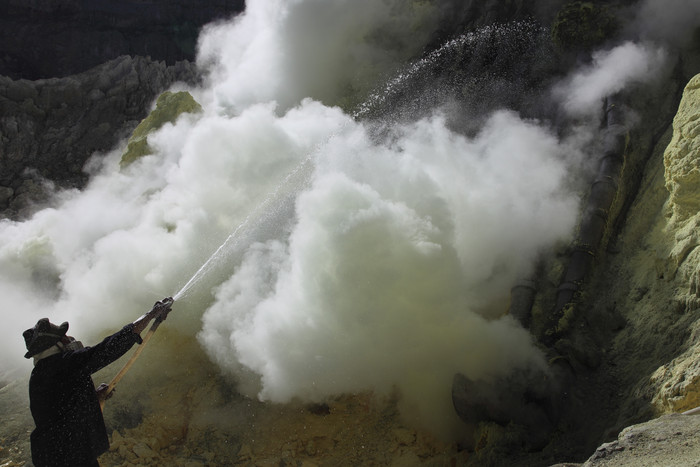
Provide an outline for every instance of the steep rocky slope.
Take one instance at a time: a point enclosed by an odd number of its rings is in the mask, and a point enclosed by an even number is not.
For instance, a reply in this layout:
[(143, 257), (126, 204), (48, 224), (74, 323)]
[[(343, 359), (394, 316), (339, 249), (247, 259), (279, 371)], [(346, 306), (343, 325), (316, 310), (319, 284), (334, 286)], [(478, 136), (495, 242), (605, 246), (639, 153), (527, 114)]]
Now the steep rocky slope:
[[(629, 466), (644, 465), (691, 466), (697, 464), (700, 441), (700, 418), (694, 408), (700, 405), (700, 375), (698, 365), (700, 318), (697, 313), (697, 273), (699, 266), (697, 254), (698, 191), (697, 170), (700, 153), (697, 122), (700, 117), (700, 75), (695, 75), (686, 87), (671, 129), (661, 138), (645, 168), (641, 188), (632, 206), (614, 248), (602, 263), (588, 293), (585, 312), (602, 313), (597, 326), (589, 320), (577, 321), (580, 326), (595, 327), (599, 333), (605, 333), (604, 325), (610, 326), (608, 344), (600, 349), (598, 370), (579, 380), (585, 384), (584, 390), (597, 396), (582, 409), (595, 415), (608, 426), (605, 441), (582, 466)], [(624, 427), (651, 418), (650, 422)]]
[[(569, 420), (592, 415), (600, 431), (599, 441), (612, 441), (624, 427), (666, 414), (685, 412), (699, 405), (697, 356), (699, 352), (697, 302), (697, 208), (692, 205), (699, 186), (694, 179), (698, 160), (696, 124), (700, 102), (697, 88), (699, 75), (688, 83), (673, 123), (656, 145), (643, 169), (641, 183), (622, 225), (601, 259), (578, 307), (570, 347), (578, 359), (579, 374), (574, 394), (581, 405)], [(695, 414), (678, 418), (663, 418), (639, 430), (664, 430), (665, 424), (695, 426), (697, 422)], [(674, 449), (698, 444), (697, 430), (690, 428), (688, 437)], [(659, 434), (656, 456), (664, 456), (664, 442), (672, 440)], [(629, 431), (621, 434), (621, 442), (628, 443), (634, 438)], [(693, 465), (663, 460), (657, 458), (658, 465)], [(591, 465), (597, 465), (604, 456), (599, 452)], [(615, 456), (634, 455), (623, 448)], [(635, 465), (619, 460), (608, 465)]]
[(669, 196), (663, 208), (663, 217), (654, 228), (662, 238), (652, 243), (655, 247), (657, 276), (671, 283), (672, 292), (668, 301), (671, 308), (678, 314), (677, 321), (688, 325), (678, 334), (686, 337), (685, 343), (678, 348), (674, 359), (659, 367), (650, 378), (651, 389), (654, 393), (652, 403), (657, 411), (685, 411), (700, 405), (700, 364), (698, 360), (700, 339), (700, 323), (697, 319), (697, 310), (700, 305), (700, 255), (698, 231), (700, 224), (700, 173), (698, 169), (700, 158), (700, 75), (696, 75), (688, 84), (673, 124), (673, 136), (664, 154), (665, 183)]

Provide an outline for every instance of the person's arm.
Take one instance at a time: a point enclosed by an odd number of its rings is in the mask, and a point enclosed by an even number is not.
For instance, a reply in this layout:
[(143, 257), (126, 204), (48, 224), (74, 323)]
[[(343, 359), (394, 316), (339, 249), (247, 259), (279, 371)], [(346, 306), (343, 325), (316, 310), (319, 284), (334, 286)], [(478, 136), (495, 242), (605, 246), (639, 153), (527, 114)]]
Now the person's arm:
[(71, 359), (74, 368), (81, 368), (91, 374), (103, 368), (125, 354), (135, 343), (140, 344), (142, 340), (140, 334), (152, 319), (164, 320), (171, 309), (173, 300), (168, 297), (156, 303), (150, 311), (132, 323), (127, 324), (124, 328), (116, 333), (107, 337), (97, 345), (64, 354), (63, 358)]

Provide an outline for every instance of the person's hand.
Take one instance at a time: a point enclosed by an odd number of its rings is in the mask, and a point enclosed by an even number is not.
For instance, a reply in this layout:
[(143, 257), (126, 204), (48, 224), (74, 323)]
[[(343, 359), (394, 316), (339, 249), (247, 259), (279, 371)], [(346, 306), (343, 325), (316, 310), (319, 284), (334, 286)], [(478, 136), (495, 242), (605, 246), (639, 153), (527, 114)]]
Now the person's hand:
[(96, 388), (97, 398), (98, 396), (98, 401), (102, 402), (107, 400), (111, 398), (114, 394), (114, 390), (109, 391), (109, 387), (107, 383), (102, 383)]
[(171, 309), (174, 300), (170, 296), (156, 302), (151, 310), (133, 322), (133, 331), (135, 334), (139, 334), (143, 331), (150, 321), (155, 319), (157, 323), (161, 322), (166, 319), (167, 316)]
[(165, 320), (172, 307), (173, 301), (172, 297), (168, 297), (156, 302), (153, 307), (149, 314), (152, 319), (158, 319), (161, 321)]

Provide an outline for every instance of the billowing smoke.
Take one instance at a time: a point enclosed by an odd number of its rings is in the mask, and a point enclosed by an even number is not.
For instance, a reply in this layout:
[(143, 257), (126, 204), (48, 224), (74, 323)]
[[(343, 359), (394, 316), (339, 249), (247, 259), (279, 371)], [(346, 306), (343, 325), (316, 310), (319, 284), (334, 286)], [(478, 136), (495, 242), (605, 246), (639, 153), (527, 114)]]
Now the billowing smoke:
[(317, 401), (336, 393), (372, 390), (388, 393), (397, 385), (409, 414), (435, 428), (454, 418), (450, 397), (451, 379), (457, 370), (478, 379), (504, 375), (509, 369), (541, 363), (527, 333), (508, 318), (494, 319), (506, 311), (508, 290), (517, 278), (529, 272), (536, 253), (569, 233), (576, 215), (576, 201), (560, 189), (566, 166), (562, 147), (549, 133), (506, 112), (495, 114), (474, 141), (449, 132), (440, 116), (398, 129), (391, 146), (372, 144), (361, 125), (350, 125), (325, 145), (310, 186), (297, 200), (297, 221), (288, 241), (257, 244), (249, 250), (239, 270), (217, 291), (217, 301), (205, 315), (200, 339), (220, 365), (240, 375), (254, 373), (248, 389), (271, 401), (289, 401), (293, 396)]
[[(476, 380), (490, 380), (517, 368), (543, 367), (543, 360), (527, 332), (505, 314), (510, 288), (517, 279), (530, 273), (538, 253), (569, 237), (577, 216), (578, 198), (564, 187), (582, 152), (573, 142), (559, 140), (547, 127), (506, 110), (494, 112), (475, 136), (467, 137), (452, 131), (439, 111), (419, 121), (395, 126), (378, 137), (367, 123), (357, 122), (332, 104), (378, 78), (424, 45), (435, 15), (423, 2), (249, 1), (244, 16), (205, 28), (201, 38), (199, 63), (208, 73), (205, 87), (190, 90), (204, 107), (204, 114), (185, 116), (148, 137), (154, 153), (119, 171), (120, 147), (105, 157), (85, 190), (58, 193), (53, 208), (42, 210), (28, 221), (0, 223), (0, 301), (3, 311), (0, 344), (4, 368), (22, 362), (21, 331), (42, 317), (71, 322), (71, 333), (87, 341), (134, 319), (157, 299), (177, 293), (221, 244), (225, 245), (215, 259), (224, 264), (184, 292), (167, 324), (198, 339), (210, 357), (238, 381), (241, 392), (279, 403), (295, 399), (318, 401), (336, 394), (369, 390), (399, 395), (404, 415), (417, 423), (444, 435), (456, 420), (450, 398), (452, 376), (458, 372)], [(617, 88), (590, 69), (570, 81), (584, 96), (572, 96), (574, 107), (592, 102)], [(638, 60), (633, 72), (644, 73), (648, 56), (628, 44), (622, 48)], [(599, 64), (607, 64), (609, 56), (600, 55)]]
[(666, 51), (661, 47), (651, 44), (640, 44), (632, 42), (626, 42), (609, 50), (601, 50), (593, 53), (592, 63), (574, 72), (569, 78), (554, 89), (556, 96), (563, 104), (565, 111), (574, 116), (599, 116), (601, 108), (601, 104), (606, 96), (614, 95), (629, 86), (651, 81), (663, 71), (667, 58)]
[(234, 20), (234, 27), (229, 23), (214, 24), (206, 27), (200, 39), (198, 63), (208, 68), (211, 88), (219, 105), (229, 112), (236, 112), (254, 102), (276, 101), (283, 110), (296, 104), (304, 97), (311, 97), (332, 105), (369, 91), (367, 86), (374, 84), (377, 76), (390, 74), (408, 58), (419, 53), (437, 24), (440, 12), (431, 2), (390, 0), (386, 1), (362, 0), (310, 0), (290, 2), (279, 0), (247, 2), (245, 14)]

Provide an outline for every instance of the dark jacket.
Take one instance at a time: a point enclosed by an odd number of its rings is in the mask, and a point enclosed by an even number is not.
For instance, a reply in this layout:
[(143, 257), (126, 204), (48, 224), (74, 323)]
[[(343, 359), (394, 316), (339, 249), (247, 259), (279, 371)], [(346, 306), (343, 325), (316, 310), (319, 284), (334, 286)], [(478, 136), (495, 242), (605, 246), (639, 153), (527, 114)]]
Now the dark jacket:
[(94, 465), (98, 456), (109, 448), (107, 433), (94, 384), (91, 375), (119, 358), (142, 338), (133, 332), (133, 325), (129, 324), (120, 331), (106, 338), (95, 346), (53, 355), (38, 361), (32, 372), (29, 383), (30, 407), (36, 428), (31, 435), (32, 460), (36, 467), (53, 467)]

